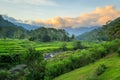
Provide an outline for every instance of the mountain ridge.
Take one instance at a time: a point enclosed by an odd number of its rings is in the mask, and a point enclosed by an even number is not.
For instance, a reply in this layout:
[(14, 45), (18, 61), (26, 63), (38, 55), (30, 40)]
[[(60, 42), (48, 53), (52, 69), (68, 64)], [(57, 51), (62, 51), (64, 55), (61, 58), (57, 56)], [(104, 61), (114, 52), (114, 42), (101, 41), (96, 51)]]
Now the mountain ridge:
[(120, 17), (119, 17), (117, 18), (116, 19), (112, 21), (108, 21), (106, 24), (101, 27), (97, 29), (95, 29), (89, 32), (87, 32), (76, 37), (78, 40), (94, 41), (103, 41), (101, 40), (105, 41), (103, 40), (109, 40), (117, 38), (120, 38), (119, 34), (120, 36)]
[[(7, 16), (8, 15), (2, 15), (4, 19), (18, 26), (22, 27), (27, 30), (34, 30), (40, 28), (38, 27), (43, 27), (43, 25), (42, 25), (28, 24), (23, 22), (23, 21), (15, 19), (15, 18)], [(77, 36), (86, 32), (88, 32), (94, 29), (99, 28), (99, 26), (89, 26), (87, 27), (80, 27), (74, 28), (68, 27), (62, 28), (60, 29), (65, 29), (71, 36), (73, 34)]]

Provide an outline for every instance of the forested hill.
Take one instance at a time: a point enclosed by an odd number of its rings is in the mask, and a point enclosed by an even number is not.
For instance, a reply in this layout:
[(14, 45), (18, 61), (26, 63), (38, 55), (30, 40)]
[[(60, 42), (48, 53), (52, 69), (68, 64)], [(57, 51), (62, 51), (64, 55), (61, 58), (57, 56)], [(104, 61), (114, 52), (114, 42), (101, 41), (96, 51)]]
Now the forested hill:
[(3, 19), (3, 18), (0, 14), (0, 27), (4, 27), (9, 26), (15, 27), (15, 25), (14, 24), (9, 22), (9, 21)]
[(120, 17), (118, 17), (118, 18), (112, 21), (109, 21), (105, 24), (107, 25), (104, 25), (101, 27), (97, 29), (95, 29), (89, 32), (87, 32), (81, 35), (77, 36), (77, 39), (81, 40), (92, 41), (99, 41), (110, 40), (118, 38), (120, 38)]
[(5, 38), (24, 38), (24, 37), (26, 34), (26, 30), (24, 28), (17, 26), (10, 22), (6, 20), (5, 21), (1, 15), (0, 16), (0, 37)]
[(29, 39), (31, 41), (41, 41), (45, 42), (50, 41), (55, 41), (53, 40), (58, 41), (68, 41), (72, 39), (73, 37), (71, 38), (69, 34), (63, 29), (59, 29), (49, 28), (41, 27), (34, 30), (28, 31), (30, 30), (27, 30), (20, 26), (18, 26), (6, 20), (5, 21), (1, 15), (0, 16), (0, 38), (4, 38), (4, 39), (8, 38), (21, 39)]
[(72, 39), (72, 37), (70, 37), (68, 33), (63, 29), (59, 29), (51, 28), (40, 27), (40, 28), (30, 31), (31, 36), (30, 34), (31, 37), (28, 39), (33, 41), (36, 40), (45, 42), (50, 41), (68, 41)]

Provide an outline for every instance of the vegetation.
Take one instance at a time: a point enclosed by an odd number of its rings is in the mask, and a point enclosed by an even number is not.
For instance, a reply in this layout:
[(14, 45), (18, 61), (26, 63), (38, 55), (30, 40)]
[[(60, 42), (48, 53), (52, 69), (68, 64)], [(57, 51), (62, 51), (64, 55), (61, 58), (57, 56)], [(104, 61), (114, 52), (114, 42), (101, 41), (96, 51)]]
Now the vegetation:
[[(62, 75), (59, 75), (61, 76), (55, 78), (54, 80), (119, 80), (120, 78), (120, 74), (119, 76), (120, 71), (119, 64), (120, 64), (120, 60), (119, 56), (115, 53), (113, 54), (108, 55), (102, 59), (99, 60), (94, 63), (92, 63), (88, 65), (82, 67), (74, 70), (68, 73), (66, 73)], [(99, 66), (100, 68), (100, 64), (104, 64), (106, 67), (107, 65), (107, 67), (103, 73), (101, 74), (102, 75), (96, 76), (96, 71), (98, 68)]]
[(74, 44), (74, 48), (73, 49), (75, 50), (80, 49), (84, 48), (83, 47), (80, 41), (76, 41)]
[[(120, 57), (118, 57), (118, 55), (120, 56), (120, 33), (120, 18), (118, 18), (113, 21), (107, 23), (101, 28), (97, 29), (82, 35), (86, 38), (82, 40), (95, 40), (95, 42), (76, 41), (74, 38), (75, 37), (74, 35), (70, 36), (64, 29), (60, 29), (48, 28), (41, 27), (37, 29), (29, 31), (24, 29), (9, 22), (5, 20), (0, 16), (0, 47), (0, 80), (54, 80), (52, 79), (59, 80), (80, 80), (78, 79), (85, 80), (110, 80), (108, 79), (118, 80), (120, 79), (120, 75), (114, 75), (120, 73), (119, 65), (120, 61)], [(49, 59), (45, 59), (45, 56), (51, 57)], [(111, 77), (110, 74), (114, 74)]]
[[(46, 70), (45, 75), (46, 73), (45, 79), (51, 80), (57, 76), (61, 75), (62, 74), (70, 71), (83, 66), (87, 65), (96, 61), (97, 60), (102, 58), (111, 53), (113, 53), (117, 51), (119, 49), (116, 47), (120, 47), (119, 44), (120, 46), (120, 40), (116, 40), (112, 42), (105, 42), (101, 44), (96, 45), (93, 47), (86, 50), (80, 50), (76, 53), (77, 52), (73, 52), (63, 53), (66, 54), (70, 54), (67, 58), (65, 54), (65, 58), (64, 59), (64, 55), (60, 57), (59, 58), (57, 54), (57, 57), (52, 59), (49, 61), (48, 62), (46, 66)], [(100, 72), (96, 73), (99, 74), (99, 73)], [(73, 54), (74, 53), (76, 54)], [(59, 59), (56, 59), (57, 58)], [(101, 72), (102, 74), (102, 71)]]
[(63, 29), (60, 29), (48, 28), (41, 27), (35, 30), (31, 31), (30, 32), (31, 38), (30, 36), (29, 40), (36, 41), (34, 40), (46, 42), (53, 41), (69, 41), (73, 39), (71, 38), (70, 38), (68, 33)]
[(102, 74), (104, 71), (105, 73), (105, 71), (107, 67), (103, 64), (101, 64), (101, 66), (100, 64), (96, 70), (96, 75), (98, 76)]
[(42, 27), (39, 28), (34, 30), (29, 31), (21, 27), (17, 26), (10, 22), (7, 22), (9, 21), (3, 19), (1, 15), (0, 16), (0, 31), (1, 29), (0, 34), (0, 38), (7, 39), (5, 38), (20, 39), (27, 39), (31, 41), (37, 41), (41, 42), (42, 40), (42, 42), (57, 41), (69, 41), (73, 39), (75, 37), (73, 36), (70, 37), (68, 33), (63, 29), (46, 28)]
[[(44, 42), (37, 42), (31, 41), (24, 39), (21, 40), (17, 39), (6, 39), (5, 41), (1, 39), (0, 40), (0, 54), (5, 54), (3, 53), (10, 54), (18, 53), (22, 53), (26, 52), (29, 47), (34, 47), (35, 49), (36, 50), (41, 52), (44, 53), (54, 52), (59, 51), (61, 50), (61, 46), (65, 43), (66, 43), (66, 46), (68, 50), (72, 50), (74, 42), (64, 42), (58, 41), (48, 42), (42, 43)], [(86, 46), (90, 46), (92, 44), (90, 43), (84, 42), (83, 45), (89, 44)]]
[(102, 25), (104, 26), (97, 29), (95, 29), (89, 32), (83, 34), (77, 37), (77, 39), (81, 40), (92, 41), (100, 41), (113, 40), (117, 38), (120, 38), (120, 17), (116, 19), (107, 23), (105, 24), (107, 25)]

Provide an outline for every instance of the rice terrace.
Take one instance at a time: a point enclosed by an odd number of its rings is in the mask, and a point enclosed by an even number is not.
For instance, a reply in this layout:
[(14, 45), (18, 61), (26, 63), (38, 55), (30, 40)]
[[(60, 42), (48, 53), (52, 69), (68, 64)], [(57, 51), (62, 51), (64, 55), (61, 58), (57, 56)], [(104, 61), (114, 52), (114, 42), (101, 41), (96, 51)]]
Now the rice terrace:
[(88, 0), (42, 0), (0, 0), (0, 80), (120, 80), (120, 4), (119, 6), (120, 0), (102, 0), (104, 1), (94, 0), (89, 2)]

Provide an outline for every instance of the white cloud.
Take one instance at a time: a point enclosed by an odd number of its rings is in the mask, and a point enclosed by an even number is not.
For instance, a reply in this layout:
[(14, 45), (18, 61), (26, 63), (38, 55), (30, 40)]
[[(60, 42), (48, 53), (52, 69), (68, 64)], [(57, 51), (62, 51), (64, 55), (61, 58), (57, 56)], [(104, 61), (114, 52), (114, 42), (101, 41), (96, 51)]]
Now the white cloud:
[(38, 24), (45, 24), (43, 25), (56, 28), (69, 27), (73, 27), (71, 28), (79, 27), (83, 27), (96, 26), (105, 24), (108, 20), (112, 20), (118, 17), (120, 17), (120, 9), (115, 9), (115, 7), (111, 6), (106, 6), (102, 8), (97, 7), (99, 8), (96, 8), (96, 10), (88, 13), (87, 14), (83, 14), (75, 18), (63, 17), (57, 17), (50, 19), (44, 21), (40, 19), (35, 19), (37, 20), (33, 21), (33, 23)]

